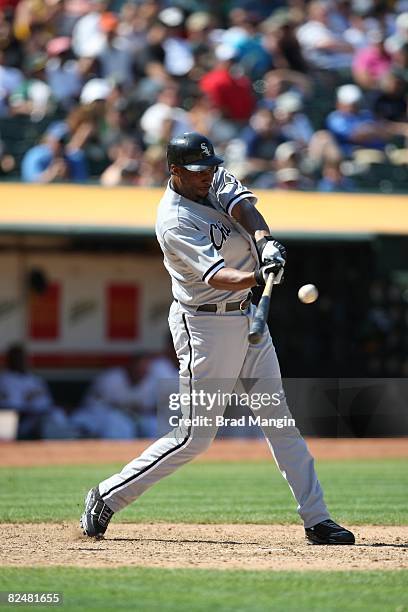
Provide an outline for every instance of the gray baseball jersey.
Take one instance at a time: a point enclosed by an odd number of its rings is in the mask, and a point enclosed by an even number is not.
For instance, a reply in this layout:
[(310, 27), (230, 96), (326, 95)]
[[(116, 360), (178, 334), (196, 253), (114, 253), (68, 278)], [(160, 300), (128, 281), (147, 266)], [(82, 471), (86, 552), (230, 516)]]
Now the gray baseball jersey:
[(244, 199), (251, 200), (255, 206), (257, 199), (254, 194), (243, 186), (235, 177), (220, 167), (214, 176), (211, 188), (205, 202), (200, 203), (190, 200), (174, 191), (169, 184), (159, 205), (156, 227), (157, 237), (164, 254), (164, 264), (172, 279), (173, 296), (182, 303), (189, 305), (197, 305), (244, 299), (249, 291), (234, 292), (212, 288), (209, 284), (210, 279), (223, 267), (229, 267), (249, 272), (254, 271), (258, 263), (257, 251), (252, 238), (231, 214), (235, 205)]

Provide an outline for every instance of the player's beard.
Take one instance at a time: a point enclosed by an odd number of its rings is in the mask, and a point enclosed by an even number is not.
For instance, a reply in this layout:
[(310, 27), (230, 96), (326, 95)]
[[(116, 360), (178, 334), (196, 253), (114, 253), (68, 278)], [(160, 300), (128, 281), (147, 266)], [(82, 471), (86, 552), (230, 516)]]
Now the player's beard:
[(181, 195), (186, 198), (192, 201), (199, 201), (204, 198), (208, 195), (211, 184), (197, 185), (189, 185), (184, 183), (184, 181), (181, 185), (179, 181), (175, 181), (173, 176), (171, 181), (171, 185), (174, 190)]

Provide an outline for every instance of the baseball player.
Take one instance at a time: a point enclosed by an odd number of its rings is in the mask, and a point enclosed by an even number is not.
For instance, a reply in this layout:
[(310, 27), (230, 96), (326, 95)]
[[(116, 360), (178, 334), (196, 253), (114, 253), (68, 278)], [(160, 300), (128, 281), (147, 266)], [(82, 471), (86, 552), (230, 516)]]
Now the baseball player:
[[(315, 472), (313, 459), (295, 425), (281, 428), (270, 425), (271, 417), (291, 419), (282, 387), (278, 361), (269, 331), (265, 329), (261, 342), (255, 346), (248, 343), (248, 330), (256, 308), (251, 303), (250, 289), (256, 285), (263, 286), (270, 272), (275, 275), (275, 284), (281, 283), (286, 257), (285, 248), (271, 236), (265, 220), (255, 207), (256, 197), (222, 166), (223, 160), (215, 154), (212, 143), (202, 134), (186, 133), (170, 140), (167, 151), (170, 180), (158, 208), (156, 234), (164, 255), (164, 264), (171, 277), (174, 300), (170, 308), (169, 323), (179, 363), (180, 397), (187, 398), (182, 405), (182, 419), (171, 432), (154, 443), (117, 473), (90, 490), (86, 498), (81, 523), (84, 535), (102, 537), (113, 515), (135, 500), (150, 487), (208, 448), (216, 434), (219, 421), (226, 407), (224, 396), (236, 389), (248, 388), (248, 381), (258, 391), (270, 391), (280, 399), (263, 406), (256, 412), (264, 419), (262, 429), (272, 453), (298, 504), (298, 512), (304, 523), (307, 541), (320, 544), (354, 544), (354, 534), (332, 521), (323, 499), (323, 493)], [(216, 394), (218, 402), (210, 401)]]

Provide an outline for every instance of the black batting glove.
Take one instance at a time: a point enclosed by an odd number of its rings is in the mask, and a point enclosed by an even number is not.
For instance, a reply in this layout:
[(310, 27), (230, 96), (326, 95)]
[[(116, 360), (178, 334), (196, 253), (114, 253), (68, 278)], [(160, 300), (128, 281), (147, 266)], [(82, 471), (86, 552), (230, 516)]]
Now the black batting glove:
[(276, 259), (278, 255), (286, 262), (287, 255), (286, 248), (280, 243), (272, 236), (265, 236), (257, 241), (256, 245), (260, 260), (262, 265), (267, 263), (272, 260)]
[(284, 260), (280, 257), (278, 261), (277, 257), (275, 260), (265, 264), (255, 271), (255, 279), (258, 286), (265, 286), (269, 275), (274, 274), (275, 276), (273, 284), (281, 284), (283, 280), (284, 268)]

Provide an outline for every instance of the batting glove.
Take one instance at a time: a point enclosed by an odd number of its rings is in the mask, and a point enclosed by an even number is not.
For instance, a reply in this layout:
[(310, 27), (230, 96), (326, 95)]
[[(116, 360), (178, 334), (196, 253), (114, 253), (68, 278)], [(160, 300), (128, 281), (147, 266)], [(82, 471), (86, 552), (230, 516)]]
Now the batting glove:
[(275, 260), (265, 264), (255, 271), (255, 279), (258, 286), (265, 286), (268, 277), (271, 273), (275, 275), (273, 284), (281, 284), (283, 280), (284, 269), (285, 261), (280, 257), (276, 257)]
[(256, 242), (257, 249), (259, 254), (261, 264), (265, 264), (273, 260), (278, 257), (280, 257), (286, 262), (287, 255), (286, 248), (280, 243), (272, 236), (265, 236)]

